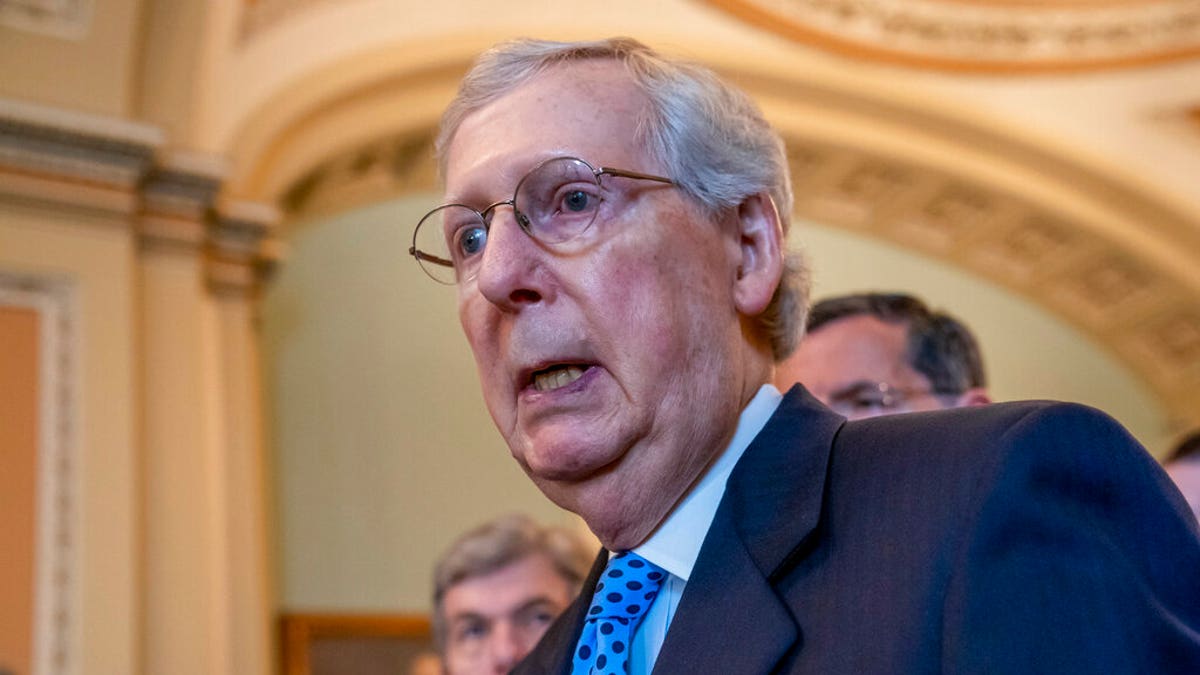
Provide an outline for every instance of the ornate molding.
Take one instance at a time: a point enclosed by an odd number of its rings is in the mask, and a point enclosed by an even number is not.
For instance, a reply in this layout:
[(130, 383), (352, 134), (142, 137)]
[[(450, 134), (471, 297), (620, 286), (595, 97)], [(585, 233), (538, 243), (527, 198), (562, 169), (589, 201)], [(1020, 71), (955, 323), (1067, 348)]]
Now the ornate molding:
[(34, 616), (33, 675), (77, 673), (80, 658), (78, 642), (81, 562), (80, 539), (81, 517), (79, 488), (78, 405), (77, 346), (76, 335), (77, 313), (72, 287), (64, 280), (0, 272), (0, 305), (30, 308), (39, 315), (39, 408), (36, 549)]
[(242, 295), (256, 292), (261, 281), (272, 273), (283, 254), (283, 249), (273, 235), (281, 215), (276, 208), (256, 202), (223, 202), (215, 209), (207, 227), (207, 242), (205, 252), (207, 283), (210, 290), (219, 295)]
[(1200, 56), (1200, 4), (1192, 0), (1110, 0), (1103, 2), (1052, 0), (1037, 2), (991, 0), (966, 3), (955, 0), (705, 0), (710, 4), (744, 21), (796, 41), (849, 56), (942, 70), (986, 72), (1013, 72), (1087, 70), (1172, 60)]
[(223, 203), (218, 199), (228, 171), (223, 160), (216, 157), (164, 150), (163, 133), (154, 127), (0, 99), (0, 198), (58, 208), (72, 208), (129, 223), (136, 230), (143, 251), (173, 249), (205, 254), (207, 282), (214, 291), (227, 292), (236, 287), (248, 293), (279, 257), (279, 247), (271, 241), (271, 228), (278, 217), (273, 207)]
[(103, 117), (87, 115), (0, 98), (0, 196), (45, 201), (117, 214), (131, 212), (137, 204), (134, 193), (138, 183), (152, 165), (155, 151), (162, 143), (162, 133), (155, 128)]
[(433, 188), (436, 182), (436, 171), (431, 159), (433, 155), (433, 131), (426, 130), (415, 134), (407, 133), (361, 145), (328, 158), (305, 173), (282, 194), (281, 207), (290, 219), (344, 211), (356, 206), (386, 199), (395, 195)]
[(205, 239), (205, 224), (221, 186), (224, 175), (224, 168), (214, 163), (189, 162), (177, 155), (167, 160), (158, 162), (147, 171), (140, 185), (141, 205), (138, 221), (138, 231), (142, 247), (171, 247), (195, 250), (203, 246)]
[[(797, 198), (795, 212), (798, 218), (839, 226), (884, 239), (952, 263), (997, 282), (1052, 310), (1104, 343), (1151, 384), (1181, 426), (1200, 424), (1200, 394), (1194, 384), (1200, 381), (1200, 286), (1195, 278), (1180, 277), (1145, 253), (1106, 233), (1104, 229), (1045, 203), (941, 168), (795, 135), (787, 139)], [(1200, 246), (1195, 238), (1176, 242), (1195, 260), (1200, 260)], [(1185, 226), (1200, 232), (1200, 225), (1181, 214), (1170, 214)], [(1116, 197), (1136, 209), (1139, 197), (1122, 194)]]

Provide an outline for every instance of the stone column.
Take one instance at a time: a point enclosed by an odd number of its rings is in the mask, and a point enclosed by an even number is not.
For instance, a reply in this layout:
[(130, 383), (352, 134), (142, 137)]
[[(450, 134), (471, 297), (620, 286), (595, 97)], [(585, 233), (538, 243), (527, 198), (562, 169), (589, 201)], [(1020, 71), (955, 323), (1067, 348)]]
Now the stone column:
[(268, 474), (263, 443), (262, 398), (257, 332), (257, 294), (259, 281), (277, 259), (268, 238), (279, 216), (275, 209), (251, 202), (223, 203), (210, 225), (207, 261), (207, 285), (215, 302), (220, 373), (226, 478), (226, 533), (228, 538), (230, 603), (227, 608), (232, 673), (270, 673), (276, 664), (272, 624), (275, 601), (269, 555), (270, 528), (267, 514)]
[(206, 289), (204, 252), (208, 214), (221, 179), (220, 166), (207, 166), (198, 158), (178, 157), (166, 160), (146, 178), (143, 190), (138, 271), (142, 429), (143, 609), (142, 672), (187, 675), (233, 675), (227, 624), (231, 602), (224, 410), (220, 384), (219, 326), (215, 304)]
[(271, 673), (274, 660), (271, 656), (271, 583), (267, 559), (266, 478), (264, 469), (258, 364), (253, 328), (255, 291), (260, 273), (270, 265), (263, 245), (276, 217), (274, 209), (253, 204), (215, 204), (222, 167), (206, 159), (178, 155), (162, 160), (143, 187), (140, 265), (142, 346), (145, 554), (144, 672), (207, 675)]

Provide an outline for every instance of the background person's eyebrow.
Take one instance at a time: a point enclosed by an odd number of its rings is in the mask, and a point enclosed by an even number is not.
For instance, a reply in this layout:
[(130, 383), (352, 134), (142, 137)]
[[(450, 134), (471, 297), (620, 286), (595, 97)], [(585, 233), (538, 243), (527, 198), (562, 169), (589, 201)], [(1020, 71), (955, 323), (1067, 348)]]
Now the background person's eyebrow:
[(542, 607), (543, 606), (554, 607), (557, 605), (550, 597), (543, 595), (531, 599), (521, 604), (513, 613), (515, 614)]
[(454, 624), (462, 622), (486, 622), (490, 618), (476, 611), (465, 611), (449, 616), (448, 619), (449, 623)]
[(859, 380), (839, 388), (834, 391), (829, 395), (832, 397), (844, 397), (857, 394), (878, 392), (879, 386), (883, 383), (867, 380)]

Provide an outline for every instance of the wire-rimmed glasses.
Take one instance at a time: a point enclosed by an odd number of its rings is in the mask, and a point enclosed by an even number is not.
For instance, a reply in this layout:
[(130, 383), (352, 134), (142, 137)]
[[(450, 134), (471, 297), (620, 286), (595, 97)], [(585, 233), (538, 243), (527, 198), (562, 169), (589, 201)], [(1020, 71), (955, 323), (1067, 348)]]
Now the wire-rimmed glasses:
[(602, 181), (602, 176), (609, 176), (652, 181), (673, 185), (675, 181), (664, 177), (606, 167), (596, 168), (578, 157), (554, 157), (535, 166), (518, 182), (511, 199), (496, 202), (479, 211), (467, 205), (455, 203), (442, 205), (427, 213), (417, 224), (409, 252), (429, 276), (438, 282), (450, 285), (475, 278), (496, 208), (505, 205), (513, 207), (514, 218), (523, 231), (536, 241), (550, 245), (560, 244), (579, 236), (593, 224), (603, 204), (613, 202), (613, 193)]
[(904, 411), (911, 400), (918, 397), (928, 395), (937, 397), (944, 396), (958, 396), (961, 392), (922, 388), (902, 388), (884, 382), (860, 381), (831, 394), (827, 403), (831, 409), (849, 419), (858, 419)]

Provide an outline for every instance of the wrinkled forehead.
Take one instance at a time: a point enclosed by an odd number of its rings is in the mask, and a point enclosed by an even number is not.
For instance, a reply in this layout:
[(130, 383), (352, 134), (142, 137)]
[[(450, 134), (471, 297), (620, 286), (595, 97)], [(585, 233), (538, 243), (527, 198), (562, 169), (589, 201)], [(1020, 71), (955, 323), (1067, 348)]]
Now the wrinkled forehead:
[(445, 185), (447, 197), (469, 196), (480, 190), (511, 190), (521, 176), (538, 163), (553, 156), (574, 155), (596, 166), (606, 165), (647, 171), (661, 168), (650, 162), (638, 133), (648, 108), (648, 101), (620, 62), (596, 59), (554, 65), (496, 99), (464, 116), (445, 149)]

